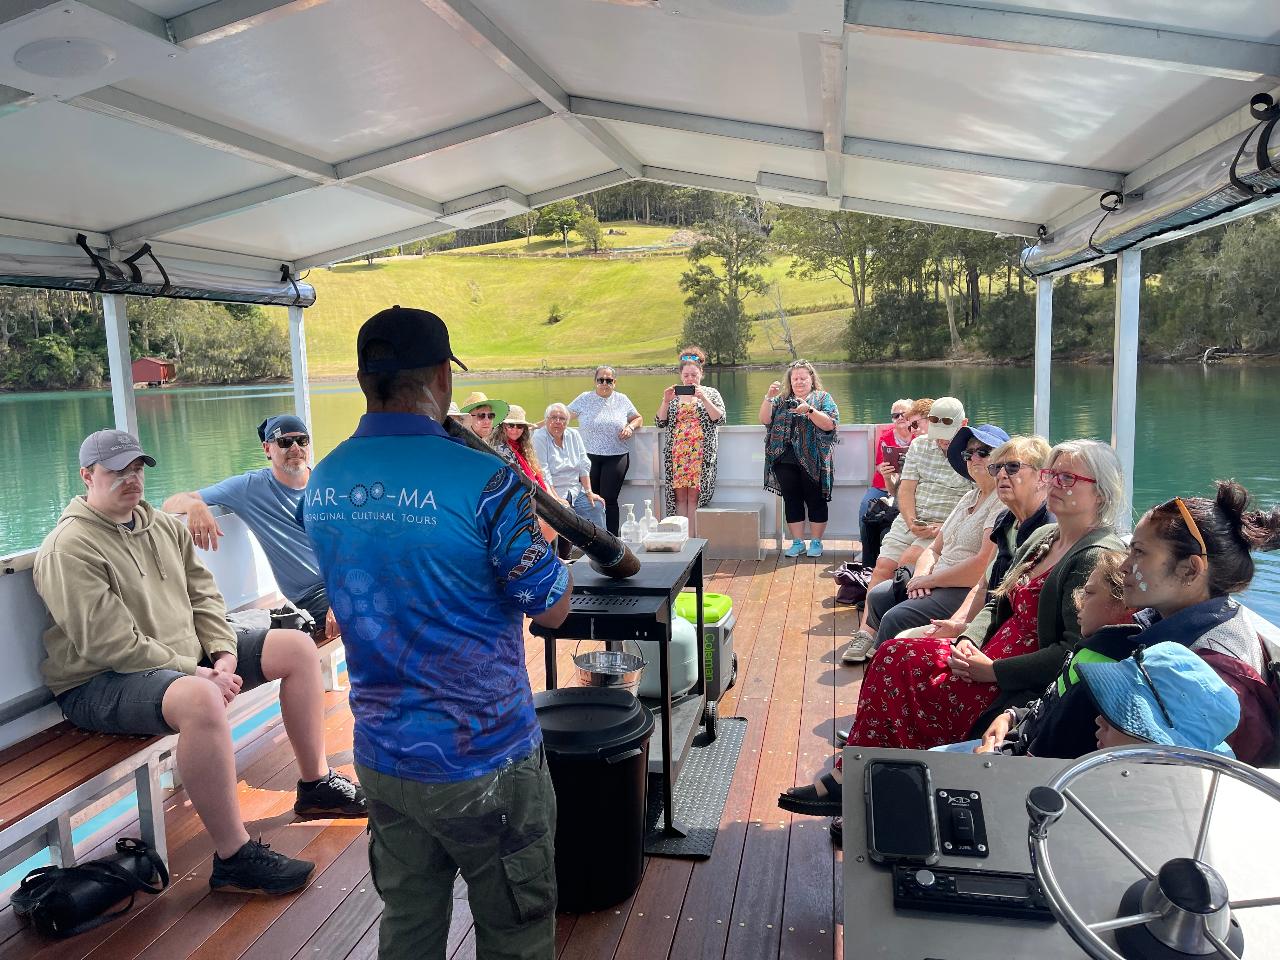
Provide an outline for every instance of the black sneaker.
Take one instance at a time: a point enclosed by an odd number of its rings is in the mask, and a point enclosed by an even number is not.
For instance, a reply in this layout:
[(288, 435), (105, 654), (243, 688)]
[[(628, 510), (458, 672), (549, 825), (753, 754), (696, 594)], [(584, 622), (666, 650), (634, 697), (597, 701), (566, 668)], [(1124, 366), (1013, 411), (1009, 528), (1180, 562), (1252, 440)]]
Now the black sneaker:
[(315, 867), (314, 862), (290, 858), (271, 850), (268, 844), (250, 839), (232, 857), (225, 860), (215, 854), (210, 881), (211, 889), (233, 892), (256, 893), (279, 895), (291, 893), (302, 888)]
[(367, 812), (367, 804), (363, 790), (349, 779), (330, 769), (326, 777), (311, 786), (298, 781), (297, 794), (294, 810), (297, 815), (305, 817), (364, 817)]

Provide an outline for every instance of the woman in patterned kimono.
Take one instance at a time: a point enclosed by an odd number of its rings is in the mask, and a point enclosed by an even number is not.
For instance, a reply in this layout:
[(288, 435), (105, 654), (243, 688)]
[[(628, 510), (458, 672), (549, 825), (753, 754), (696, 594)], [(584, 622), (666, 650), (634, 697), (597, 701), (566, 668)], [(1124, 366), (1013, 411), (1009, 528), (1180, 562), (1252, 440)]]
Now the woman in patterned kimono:
[(681, 351), (679, 372), (684, 388), (692, 387), (692, 393), (677, 394), (675, 384), (664, 390), (655, 418), (656, 425), (663, 429), (661, 447), (665, 494), (665, 516), (678, 515), (688, 518), (690, 536), (696, 536), (696, 510), (710, 503), (714, 493), (717, 458), (717, 431), (725, 417), (725, 406), (722, 396), (715, 388), (701, 386), (706, 358), (701, 347), (691, 346)]

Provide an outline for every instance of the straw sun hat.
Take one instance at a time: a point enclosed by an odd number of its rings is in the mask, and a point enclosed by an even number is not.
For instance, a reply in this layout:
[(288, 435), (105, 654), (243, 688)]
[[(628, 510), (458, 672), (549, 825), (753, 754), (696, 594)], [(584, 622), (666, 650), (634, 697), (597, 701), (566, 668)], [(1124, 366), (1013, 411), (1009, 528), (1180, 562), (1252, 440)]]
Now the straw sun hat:
[(504, 421), (504, 425), (514, 425), (533, 426), (527, 419), (526, 412), (522, 406), (515, 404), (510, 404), (508, 413)]

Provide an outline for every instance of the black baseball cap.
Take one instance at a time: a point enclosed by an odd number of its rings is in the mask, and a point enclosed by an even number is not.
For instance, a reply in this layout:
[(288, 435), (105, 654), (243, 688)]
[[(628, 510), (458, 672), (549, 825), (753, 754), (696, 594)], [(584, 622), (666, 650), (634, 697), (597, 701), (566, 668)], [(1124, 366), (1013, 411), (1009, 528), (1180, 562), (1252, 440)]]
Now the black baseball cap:
[[(362, 325), (357, 339), (358, 371), (364, 373), (386, 373), (433, 366), (450, 359), (465, 371), (467, 367), (452, 353), (447, 326), (439, 317), (425, 310), (401, 307), (397, 304), (374, 315)], [(373, 360), (367, 356), (368, 348), (375, 343), (385, 344), (389, 349)]]

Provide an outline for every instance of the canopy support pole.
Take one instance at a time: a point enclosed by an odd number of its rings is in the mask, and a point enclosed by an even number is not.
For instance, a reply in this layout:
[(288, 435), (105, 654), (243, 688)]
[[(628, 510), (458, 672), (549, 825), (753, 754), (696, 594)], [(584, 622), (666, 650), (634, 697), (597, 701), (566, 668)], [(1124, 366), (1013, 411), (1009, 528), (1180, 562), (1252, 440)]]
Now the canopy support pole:
[(314, 433), (314, 425), (311, 419), (311, 410), (305, 337), (304, 308), (297, 306), (289, 306), (288, 311), (291, 352), (291, 362), (295, 409), (295, 413)]
[(1113, 355), (1112, 414), (1112, 444), (1120, 459), (1124, 474), (1124, 490), (1128, 509), (1124, 512), (1118, 526), (1124, 534), (1130, 531), (1135, 460), (1134, 454), (1137, 390), (1141, 273), (1141, 252), (1135, 248), (1118, 254)]
[(1047, 439), (1050, 435), (1050, 407), (1052, 351), (1052, 316), (1053, 282), (1051, 277), (1037, 278), (1034, 361), (1034, 433)]
[(135, 397), (131, 366), (131, 349), (125, 296), (121, 294), (105, 294), (101, 297), (103, 309), (109, 364), (109, 370), (115, 427), (138, 437), (138, 427)]

